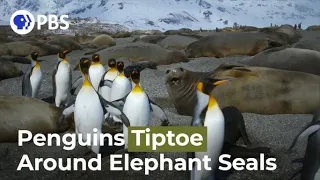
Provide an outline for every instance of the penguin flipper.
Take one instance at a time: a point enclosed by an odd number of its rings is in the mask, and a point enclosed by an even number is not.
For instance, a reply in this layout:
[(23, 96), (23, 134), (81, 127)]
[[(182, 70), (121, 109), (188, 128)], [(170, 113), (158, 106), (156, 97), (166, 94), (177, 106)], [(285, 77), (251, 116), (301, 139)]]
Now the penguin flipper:
[(110, 89), (112, 86), (113, 81), (109, 80), (102, 80), (101, 82), (100, 80), (99, 88), (105, 86), (109, 87)]
[(163, 109), (154, 102), (148, 97), (149, 99), (150, 106), (151, 110), (156, 117), (162, 121), (161, 127), (162, 126), (167, 126), (169, 125), (169, 121)]
[(320, 129), (320, 121), (318, 122), (312, 122), (308, 124), (308, 125), (304, 127), (302, 131), (296, 136), (288, 150), (290, 151), (295, 145), (300, 138), (307, 136), (309, 136), (314, 133)]
[(52, 74), (52, 83), (53, 93), (53, 97), (57, 96), (56, 95), (56, 81), (55, 77), (57, 70), (58, 69), (54, 69), (53, 73)]
[(106, 114), (108, 112), (113, 115), (119, 117), (120, 117), (121, 120), (123, 124), (127, 126), (128, 127), (130, 126), (130, 122), (126, 115), (125, 115), (121, 109), (121, 108), (118, 107), (111, 102), (108, 101), (104, 99), (101, 95), (97, 93), (99, 97), (101, 103), (104, 110), (104, 111), (108, 111), (104, 113)]
[(29, 93), (31, 93), (32, 87), (31, 88), (30, 78), (33, 68), (29, 67), (23, 77), (22, 82), (22, 96), (28, 96)]

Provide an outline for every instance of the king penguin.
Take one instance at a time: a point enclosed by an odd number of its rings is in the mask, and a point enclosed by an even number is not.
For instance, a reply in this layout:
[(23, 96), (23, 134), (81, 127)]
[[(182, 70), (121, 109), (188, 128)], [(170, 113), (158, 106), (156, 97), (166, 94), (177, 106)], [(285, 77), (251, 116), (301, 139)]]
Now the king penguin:
[(98, 54), (94, 54), (92, 57), (92, 64), (89, 69), (89, 79), (93, 86), (96, 91), (98, 91), (99, 85), (101, 78), (105, 72), (105, 68), (103, 66), (100, 62), (100, 55)]
[[(168, 119), (163, 109), (150, 99), (143, 89), (140, 84), (140, 73), (137, 69), (133, 69), (131, 73), (130, 77), (132, 81), (135, 85), (131, 92), (121, 99), (113, 101), (112, 103), (116, 104), (120, 107), (123, 107), (123, 111), (129, 119), (131, 126), (148, 126), (150, 121), (150, 113), (152, 112), (154, 116), (158, 119), (162, 121), (161, 126), (167, 126), (169, 123)], [(123, 123), (123, 131), (125, 142), (125, 151), (128, 147), (128, 127)], [(118, 119), (113, 119), (116, 121)]]
[(39, 92), (42, 82), (42, 76), (43, 78), (42, 72), (40, 66), (40, 60), (38, 60), (38, 53), (36, 52), (32, 52), (30, 56), (31, 64), (31, 66), (29, 67), (24, 75), (22, 82), (22, 96), (26, 96), (35, 98), (38, 96)]
[[(82, 141), (85, 142), (87, 141), (87, 134), (91, 135), (91, 139), (94, 140), (90, 143), (91, 145), (91, 149), (94, 153), (98, 154), (100, 149), (100, 137), (102, 126), (104, 120), (104, 116), (108, 111), (116, 116), (120, 116), (122, 121), (126, 126), (130, 126), (130, 122), (124, 113), (120, 109), (104, 99), (99, 94), (93, 87), (88, 77), (90, 65), (90, 60), (86, 58), (82, 58), (79, 64), (79, 68), (83, 75), (83, 83), (81, 88), (76, 98), (74, 106), (74, 115), (76, 134), (82, 134)], [(96, 138), (97, 139), (93, 139), (94, 134), (97, 134)]]
[(58, 58), (58, 61), (52, 75), (53, 89), (53, 96), (55, 97), (55, 101), (56, 107), (61, 107), (62, 104), (64, 107), (68, 104), (70, 96), (70, 92), (72, 84), (72, 77), (71, 66), (67, 59), (66, 58), (66, 54), (70, 52), (66, 50), (57, 54)]
[[(196, 152), (192, 153), (191, 158), (198, 158), (202, 159), (205, 155), (212, 159), (209, 163), (209, 167), (211, 167), (211, 171), (204, 169), (204, 164), (201, 165), (201, 169), (198, 170), (196, 166), (194, 167), (190, 174), (191, 180), (195, 180), (214, 179), (215, 175), (214, 173), (218, 164), (218, 160), (221, 153), (224, 141), (224, 133), (225, 127), (224, 116), (216, 100), (211, 93), (211, 92), (215, 87), (228, 81), (230, 81), (226, 79), (220, 79), (202, 78), (197, 84), (196, 88), (198, 92), (197, 93), (198, 105), (200, 101), (203, 102), (204, 97), (209, 96), (205, 116), (200, 116), (201, 114), (199, 106), (197, 105), (195, 109), (195, 113), (192, 122), (192, 126), (207, 126), (207, 152)], [(190, 154), (187, 155), (190, 156)]]
[(131, 91), (132, 87), (132, 85), (129, 79), (123, 74), (124, 64), (122, 61), (118, 61), (117, 64), (117, 69), (119, 73), (117, 77), (114, 80), (112, 84), (111, 89), (110, 97), (111, 101), (120, 99), (127, 95)]
[[(108, 63), (109, 69), (109, 70), (105, 72), (106, 73), (102, 75), (101, 79), (102, 81), (107, 80), (114, 81), (114, 80), (117, 76), (119, 74), (117, 69), (116, 66), (116, 60), (114, 59), (109, 59)], [(109, 101), (112, 99), (110, 98), (111, 88), (107, 86), (103, 86), (99, 88), (99, 92), (102, 96), (104, 98), (108, 101)]]

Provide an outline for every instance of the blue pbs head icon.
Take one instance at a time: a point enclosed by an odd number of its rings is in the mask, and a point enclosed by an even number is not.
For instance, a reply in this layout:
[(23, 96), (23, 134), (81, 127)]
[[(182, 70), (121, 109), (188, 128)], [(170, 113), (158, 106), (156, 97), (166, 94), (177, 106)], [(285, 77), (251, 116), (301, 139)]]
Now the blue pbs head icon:
[(29, 11), (25, 10), (19, 10), (15, 12), (14, 12), (11, 17), (10, 20), (10, 24), (11, 28), (14, 32), (18, 34), (23, 35), (27, 34), (31, 32), (35, 25), (35, 19), (34, 17)]

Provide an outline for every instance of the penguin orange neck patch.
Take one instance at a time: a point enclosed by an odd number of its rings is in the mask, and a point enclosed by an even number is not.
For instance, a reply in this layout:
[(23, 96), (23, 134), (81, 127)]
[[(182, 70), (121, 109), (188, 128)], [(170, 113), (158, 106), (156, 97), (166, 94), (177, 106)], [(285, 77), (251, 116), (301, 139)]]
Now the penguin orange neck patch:
[(117, 69), (113, 67), (108, 71), (113, 72), (117, 72)]
[(93, 62), (92, 66), (93, 64), (93, 66), (96, 65), (100, 65), (101, 64), (98, 60), (97, 62)]
[(64, 58), (64, 60), (63, 58), (61, 62), (65, 63), (68, 62), (67, 59)]
[(88, 79), (88, 75), (86, 74), (84, 74), (84, 79), (83, 86), (91, 86), (91, 84), (89, 80)]
[(216, 100), (212, 95), (209, 95), (209, 97), (208, 108), (212, 108), (217, 105), (217, 101)]
[(36, 64), (34, 68), (38, 69), (39, 67), (40, 69), (40, 64), (37, 60), (36, 63)]
[(141, 88), (139, 84), (135, 84), (137, 85), (133, 88), (132, 92), (136, 93), (143, 92), (144, 92), (142, 88)]

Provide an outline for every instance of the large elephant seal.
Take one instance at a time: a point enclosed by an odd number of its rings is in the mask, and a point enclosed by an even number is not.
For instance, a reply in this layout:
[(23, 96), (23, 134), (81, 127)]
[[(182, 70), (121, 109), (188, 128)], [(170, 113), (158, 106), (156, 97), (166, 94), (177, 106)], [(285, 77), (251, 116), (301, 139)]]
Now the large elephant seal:
[(59, 123), (57, 122), (59, 118), (62, 113), (63, 109), (59, 108), (52, 104), (49, 104), (41, 100), (35, 98), (31, 98), (20, 96), (0, 96), (0, 117), (1, 115), (0, 124), (0, 142), (18, 142), (18, 130), (28, 130), (34, 134), (37, 133), (41, 133), (45, 134), (50, 133), (60, 133), (66, 131), (70, 126), (73, 120), (73, 115), (66, 116), (64, 120)]
[(171, 35), (173, 36), (169, 36), (157, 42), (157, 44), (167, 49), (173, 49), (182, 50), (186, 49), (187, 46), (192, 43), (198, 40), (197, 38), (185, 36), (179, 35)]
[(118, 32), (112, 35), (113, 38), (124, 38), (131, 37), (131, 33), (127, 31), (122, 31)]
[(307, 27), (306, 31), (307, 30), (308, 31), (320, 31), (320, 25), (314, 25)]
[(223, 64), (213, 72), (201, 73), (203, 72), (194, 72), (181, 68), (179, 68), (167, 71), (166, 82), (169, 98), (180, 115), (192, 115), (196, 100), (196, 89), (195, 85), (201, 77), (208, 76), (218, 78), (227, 76), (237, 78), (237, 80), (225, 83), (214, 89), (212, 93), (219, 103), (219, 107), (235, 106), (242, 112), (262, 114), (306, 114), (313, 113), (320, 105), (320, 76), (299, 72), (281, 70), (269, 68), (257, 67), (250, 67), (238, 65), (227, 65)]
[(316, 37), (316, 38), (301, 39), (300, 41), (292, 45), (293, 49), (294, 48), (306, 49), (318, 51), (320, 52), (320, 37)]
[(58, 37), (48, 41), (47, 44), (60, 46), (63, 49), (74, 50), (82, 49), (82, 47), (77, 41), (70, 37), (64, 36), (60, 37)]
[(139, 36), (135, 38), (134, 38), (132, 42), (140, 42), (151, 43), (155, 44), (159, 41), (167, 37), (166, 35), (141, 35)]
[(14, 56), (0, 56), (0, 61), (8, 61), (16, 63), (27, 64), (31, 64), (31, 63), (30, 59), (26, 57)]
[(108, 35), (104, 34), (103, 34), (101, 35), (100, 35), (93, 39), (93, 40), (91, 44), (92, 47), (96, 48), (103, 47), (101, 46), (107, 47), (116, 45), (116, 43), (112, 37)]
[(252, 56), (268, 48), (281, 46), (284, 45), (280, 43), (258, 34), (252, 33), (230, 32), (226, 32), (224, 33), (218, 33), (214, 35), (210, 36), (204, 37), (188, 45), (186, 49), (186, 55), (191, 58), (204, 57), (213, 57), (220, 58), (235, 55), (248, 55)]
[(269, 49), (258, 54), (253, 57), (241, 62), (247, 65), (252, 66), (266, 67), (280, 69), (285, 70), (296, 71), (320, 75), (319, 66), (320, 68), (320, 52), (306, 49), (294, 48), (290, 48), (283, 46), (285, 47), (280, 47)]
[(18, 77), (23, 75), (23, 72), (19, 69), (18, 68), (13, 62), (7, 61), (1, 61), (0, 59), (0, 80), (8, 79), (11, 78)]
[(132, 61), (134, 62), (143, 61), (150, 61), (155, 63), (158, 65), (166, 65), (175, 63), (186, 62), (188, 61), (187, 57), (182, 53), (178, 51), (172, 50), (167, 50), (163, 48), (158, 45), (146, 43), (137, 42), (135, 43), (130, 43), (122, 45), (118, 45), (104, 49), (100, 51), (96, 52), (96, 53), (100, 55), (101, 62), (104, 64), (107, 64), (108, 59), (115, 58), (115, 59), (122, 58), (127, 58)]
[(23, 57), (28, 56), (33, 52), (39, 52), (40, 57), (41, 56), (48, 55), (52, 55), (57, 53), (62, 50), (62, 48), (58, 46), (54, 45), (52, 45), (37, 41), (16, 41), (18, 42), (13, 42), (2, 44), (0, 44), (0, 54), (1, 56), (6, 55), (15, 56), (19, 56)]

